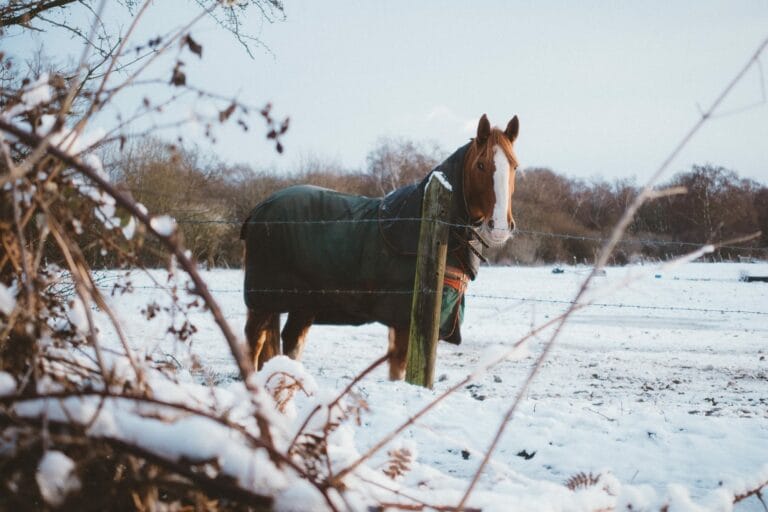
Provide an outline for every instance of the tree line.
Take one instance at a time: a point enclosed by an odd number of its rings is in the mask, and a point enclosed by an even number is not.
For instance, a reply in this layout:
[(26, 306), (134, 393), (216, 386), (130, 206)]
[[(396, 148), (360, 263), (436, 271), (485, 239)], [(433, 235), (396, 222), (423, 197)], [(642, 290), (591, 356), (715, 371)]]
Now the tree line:
[[(229, 165), (196, 148), (184, 148), (151, 139), (126, 145), (121, 151), (115, 147), (105, 150), (105, 162), (112, 179), (155, 214), (169, 214), (177, 219), (186, 244), (197, 260), (209, 266), (239, 266), (241, 262), (240, 225), (254, 206), (279, 189), (304, 182), (349, 193), (377, 197), (422, 178), (446, 156), (440, 148), (408, 140), (388, 138), (379, 140), (368, 155), (363, 169), (346, 169), (335, 163), (316, 158), (303, 161), (293, 172), (280, 173), (244, 165)], [(636, 216), (612, 263), (623, 264), (641, 259), (667, 259), (692, 250), (690, 244), (720, 242), (761, 231), (763, 236), (750, 242), (718, 250), (710, 258), (731, 260), (740, 257), (766, 258), (768, 242), (768, 186), (738, 176), (737, 172), (707, 163), (680, 172), (657, 188), (682, 187), (687, 191), (649, 201)], [(513, 209), (520, 232), (505, 245), (486, 254), (492, 262), (504, 264), (590, 263), (627, 206), (641, 190), (634, 180), (576, 179), (546, 168), (530, 168), (518, 173)], [(143, 264), (162, 264), (150, 243), (139, 253)], [(96, 266), (114, 265), (109, 253), (93, 251), (90, 256)]]

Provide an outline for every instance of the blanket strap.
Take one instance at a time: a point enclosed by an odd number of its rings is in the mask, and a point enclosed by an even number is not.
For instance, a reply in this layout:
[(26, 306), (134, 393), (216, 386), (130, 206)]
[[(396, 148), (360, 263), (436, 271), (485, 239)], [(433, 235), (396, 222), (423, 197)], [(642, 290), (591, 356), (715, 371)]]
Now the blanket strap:
[(461, 296), (466, 290), (470, 280), (469, 276), (459, 268), (451, 266), (446, 266), (444, 276), (444, 286), (449, 286), (457, 291)]

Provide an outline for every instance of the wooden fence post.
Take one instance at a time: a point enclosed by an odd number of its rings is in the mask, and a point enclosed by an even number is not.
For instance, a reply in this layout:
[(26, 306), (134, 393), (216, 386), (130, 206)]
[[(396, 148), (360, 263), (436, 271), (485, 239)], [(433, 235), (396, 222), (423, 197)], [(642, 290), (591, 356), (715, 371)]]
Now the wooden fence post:
[(448, 224), (452, 190), (441, 174), (435, 179), (435, 173), (425, 189), (422, 210), (422, 214), (411, 315), (406, 376), (407, 382), (431, 388), (434, 382), (434, 370), (439, 329), (443, 286), (448, 240)]

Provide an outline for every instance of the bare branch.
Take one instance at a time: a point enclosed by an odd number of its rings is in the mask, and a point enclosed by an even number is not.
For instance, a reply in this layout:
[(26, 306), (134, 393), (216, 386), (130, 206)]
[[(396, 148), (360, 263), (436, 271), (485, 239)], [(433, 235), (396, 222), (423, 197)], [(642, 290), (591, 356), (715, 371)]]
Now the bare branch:
[[(190, 276), (195, 286), (194, 292), (205, 301), (224, 336), (235, 359), (242, 379), (246, 382), (252, 368), (243, 354), (241, 344), (233, 332), (194, 264), (181, 246), (175, 232), (169, 235), (158, 232), (153, 226), (149, 214), (139, 207), (137, 203), (126, 194), (118, 190), (95, 170), (57, 147), (49, 146), (48, 150), (50, 154), (89, 178), (102, 190), (114, 198), (118, 204), (145, 225), (146, 229), (159, 239), (176, 258), (180, 265)], [(40, 137), (32, 133), (26, 132), (3, 119), (0, 119), (0, 130), (7, 132), (24, 141), (32, 147), (39, 145), (43, 141)]]
[(0, 8), (0, 27), (8, 27), (16, 25), (20, 25), (28, 28), (31, 22), (42, 13), (53, 9), (62, 8), (78, 0), (28, 0), (11, 2)]
[[(671, 163), (716, 110), (735, 86), (758, 59), (768, 45), (768, 36), (758, 47), (746, 64), (726, 86), (709, 108), (686, 134), (653, 174), (642, 191), (624, 213), (622, 217), (614, 228), (609, 240), (602, 249), (594, 267), (579, 289), (574, 299), (574, 307), (580, 302), (598, 271), (606, 265), (611, 254), (618, 244), (631, 221), (639, 209), (647, 200), (653, 196), (653, 185), (666, 170)], [(514, 401), (506, 413), (483, 460), (474, 475), (465, 493), (457, 506), (460, 510), (464, 506), (475, 487), (488, 461), (495, 450), (507, 426), (519, 404), (552, 348), (566, 322), (576, 309), (572, 306), (561, 318), (555, 330), (546, 343), (523, 385), (521, 387)]]

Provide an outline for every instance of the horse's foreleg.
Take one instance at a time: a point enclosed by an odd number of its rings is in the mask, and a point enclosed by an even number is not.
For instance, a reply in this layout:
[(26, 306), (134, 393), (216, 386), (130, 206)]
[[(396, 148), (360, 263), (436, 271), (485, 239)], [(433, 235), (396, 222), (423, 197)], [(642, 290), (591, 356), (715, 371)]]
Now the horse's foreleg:
[(290, 312), (282, 333), (284, 353), (293, 359), (300, 359), (305, 344), (308, 331), (312, 324), (314, 317), (313, 313), (303, 312)]
[(409, 334), (409, 327), (389, 327), (389, 366), (390, 380), (402, 380), (405, 378), (406, 370)]
[(280, 353), (279, 340), (279, 314), (273, 313), (258, 312), (248, 309), (245, 331), (248, 346), (249, 356), (255, 368), (259, 370), (263, 367), (264, 362)]
[(264, 337), (263, 347), (258, 358), (258, 368), (261, 369), (265, 362), (281, 353), (280, 344), (280, 314), (274, 313), (267, 321), (263, 329)]

